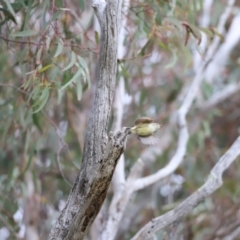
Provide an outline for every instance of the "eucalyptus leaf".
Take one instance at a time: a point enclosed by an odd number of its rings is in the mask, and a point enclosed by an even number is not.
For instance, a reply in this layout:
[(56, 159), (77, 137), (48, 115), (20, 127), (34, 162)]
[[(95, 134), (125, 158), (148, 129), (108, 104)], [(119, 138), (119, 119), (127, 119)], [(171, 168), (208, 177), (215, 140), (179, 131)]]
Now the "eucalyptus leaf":
[(45, 66), (38, 70), (38, 73), (41, 73), (45, 71), (54, 66), (53, 64), (49, 64)]
[(172, 59), (169, 63), (169, 64), (166, 65), (165, 68), (166, 69), (172, 68), (176, 64), (178, 59), (177, 54), (177, 50), (175, 49), (170, 48), (170, 50), (172, 53)]
[(34, 30), (24, 30), (26, 31), (17, 32), (9, 34), (13, 37), (26, 37), (33, 36), (38, 34), (39, 33)]
[(177, 18), (173, 17), (166, 17), (168, 18), (164, 18), (173, 24), (177, 27), (179, 31), (182, 31), (183, 28), (181, 23)]
[(82, 57), (78, 56), (78, 60), (79, 62), (83, 68), (86, 74), (86, 76), (85, 74), (86, 78), (88, 85), (88, 89), (91, 85), (90, 76), (88, 67), (86, 62)]
[(11, 1), (6, 0), (3, 0), (6, 4), (10, 13), (14, 16), (16, 15), (14, 10), (10, 2)]
[(39, 94), (40, 92), (40, 86), (37, 86), (37, 88), (36, 86), (30, 94), (28, 99), (28, 103), (31, 99), (35, 100)]
[(41, 88), (39, 89), (43, 91), (40, 91), (41, 95), (34, 99), (36, 99), (36, 100), (32, 106), (34, 108), (40, 104), (41, 104), (41, 103), (43, 100), (47, 95), (48, 88), (46, 87), (42, 90)]
[(33, 111), (33, 113), (37, 113), (37, 112), (41, 111), (46, 104), (48, 100), (49, 96), (49, 89), (47, 88), (45, 88), (44, 95), (42, 95), (42, 101), (37, 109)]
[(62, 86), (60, 90), (62, 91), (63, 90), (69, 86), (71, 84), (77, 80), (77, 77), (78, 79), (81, 75), (83, 70), (82, 69), (78, 69), (78, 70), (70, 80), (63, 86)]
[(46, 36), (46, 50), (48, 51), (50, 47), (51, 39), (49, 36)]
[(58, 42), (57, 49), (54, 55), (54, 58), (58, 57), (62, 52), (63, 50), (63, 43), (62, 39), (59, 39)]
[(80, 101), (82, 96), (82, 84), (80, 80), (78, 80), (77, 83), (77, 97), (78, 101)]
[(76, 58), (77, 60), (76, 55), (72, 50), (71, 52), (71, 58), (70, 63), (61, 71), (65, 71), (69, 69), (76, 63)]

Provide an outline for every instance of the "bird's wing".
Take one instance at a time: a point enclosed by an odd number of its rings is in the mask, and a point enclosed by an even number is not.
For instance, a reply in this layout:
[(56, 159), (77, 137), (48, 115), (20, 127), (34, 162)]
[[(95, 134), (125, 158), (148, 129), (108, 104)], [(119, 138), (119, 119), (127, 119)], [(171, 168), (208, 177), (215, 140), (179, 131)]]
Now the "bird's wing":
[(143, 137), (139, 136), (138, 138), (143, 144), (148, 145), (152, 145), (156, 144), (159, 140), (159, 139), (152, 135), (151, 135), (147, 137)]
[(141, 123), (152, 123), (153, 121), (151, 118), (147, 117), (140, 117), (135, 120), (135, 125), (137, 125)]

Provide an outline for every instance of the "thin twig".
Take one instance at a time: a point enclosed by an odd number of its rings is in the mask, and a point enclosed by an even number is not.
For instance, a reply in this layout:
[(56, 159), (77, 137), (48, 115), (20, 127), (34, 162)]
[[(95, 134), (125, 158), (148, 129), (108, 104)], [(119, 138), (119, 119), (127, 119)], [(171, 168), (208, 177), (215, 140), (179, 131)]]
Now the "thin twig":
[[(39, 46), (44, 46), (47, 44), (45, 43), (39, 43), (28, 41), (12, 40), (4, 37), (0, 35), (0, 38), (7, 42), (19, 43), (23, 44), (27, 44)], [(78, 45), (70, 44), (65, 44), (64, 42), (63, 46), (68, 47), (74, 47), (79, 49), (83, 49), (84, 50), (93, 52), (94, 54), (98, 54), (100, 53), (96, 50), (98, 49), (92, 49), (88, 47), (82, 47)], [(56, 43), (52, 43), (52, 45), (57, 46), (58, 44)]]
[(25, 91), (21, 90), (21, 88), (19, 87), (17, 87), (11, 84), (0, 84), (0, 87), (8, 87), (16, 89), (18, 91), (27, 95), (29, 95), (29, 93)]

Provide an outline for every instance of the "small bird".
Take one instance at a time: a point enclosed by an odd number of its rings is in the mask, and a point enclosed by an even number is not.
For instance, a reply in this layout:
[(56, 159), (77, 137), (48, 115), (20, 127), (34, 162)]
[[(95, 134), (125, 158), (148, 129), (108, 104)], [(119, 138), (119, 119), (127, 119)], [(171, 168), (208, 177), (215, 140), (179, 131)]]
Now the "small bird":
[(135, 120), (135, 126), (131, 128), (130, 127), (130, 132), (137, 135), (139, 140), (144, 144), (148, 145), (152, 145), (157, 143), (159, 139), (154, 136), (154, 133), (162, 126), (157, 123), (153, 122), (154, 121), (150, 118), (146, 117), (140, 117)]

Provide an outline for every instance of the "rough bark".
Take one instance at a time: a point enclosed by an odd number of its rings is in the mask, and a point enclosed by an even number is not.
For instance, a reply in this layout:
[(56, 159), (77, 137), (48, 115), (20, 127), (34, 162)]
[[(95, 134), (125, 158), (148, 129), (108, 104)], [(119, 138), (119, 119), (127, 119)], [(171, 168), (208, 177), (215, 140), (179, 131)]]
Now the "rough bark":
[(97, 74), (97, 80), (93, 105), (85, 139), (83, 158), (80, 172), (73, 186), (68, 199), (66, 205), (51, 231), (49, 239), (54, 240), (58, 239), (65, 240), (78, 240), (83, 239), (89, 227), (97, 215), (105, 198), (116, 164), (124, 149), (126, 138), (128, 134), (128, 128), (124, 129), (120, 132), (107, 136), (107, 130), (115, 86), (117, 66), (117, 47), (120, 17), (121, 11), (121, 0), (110, 0), (106, 2), (102, 0), (93, 1), (93, 6), (101, 27), (101, 39), (99, 64)]

